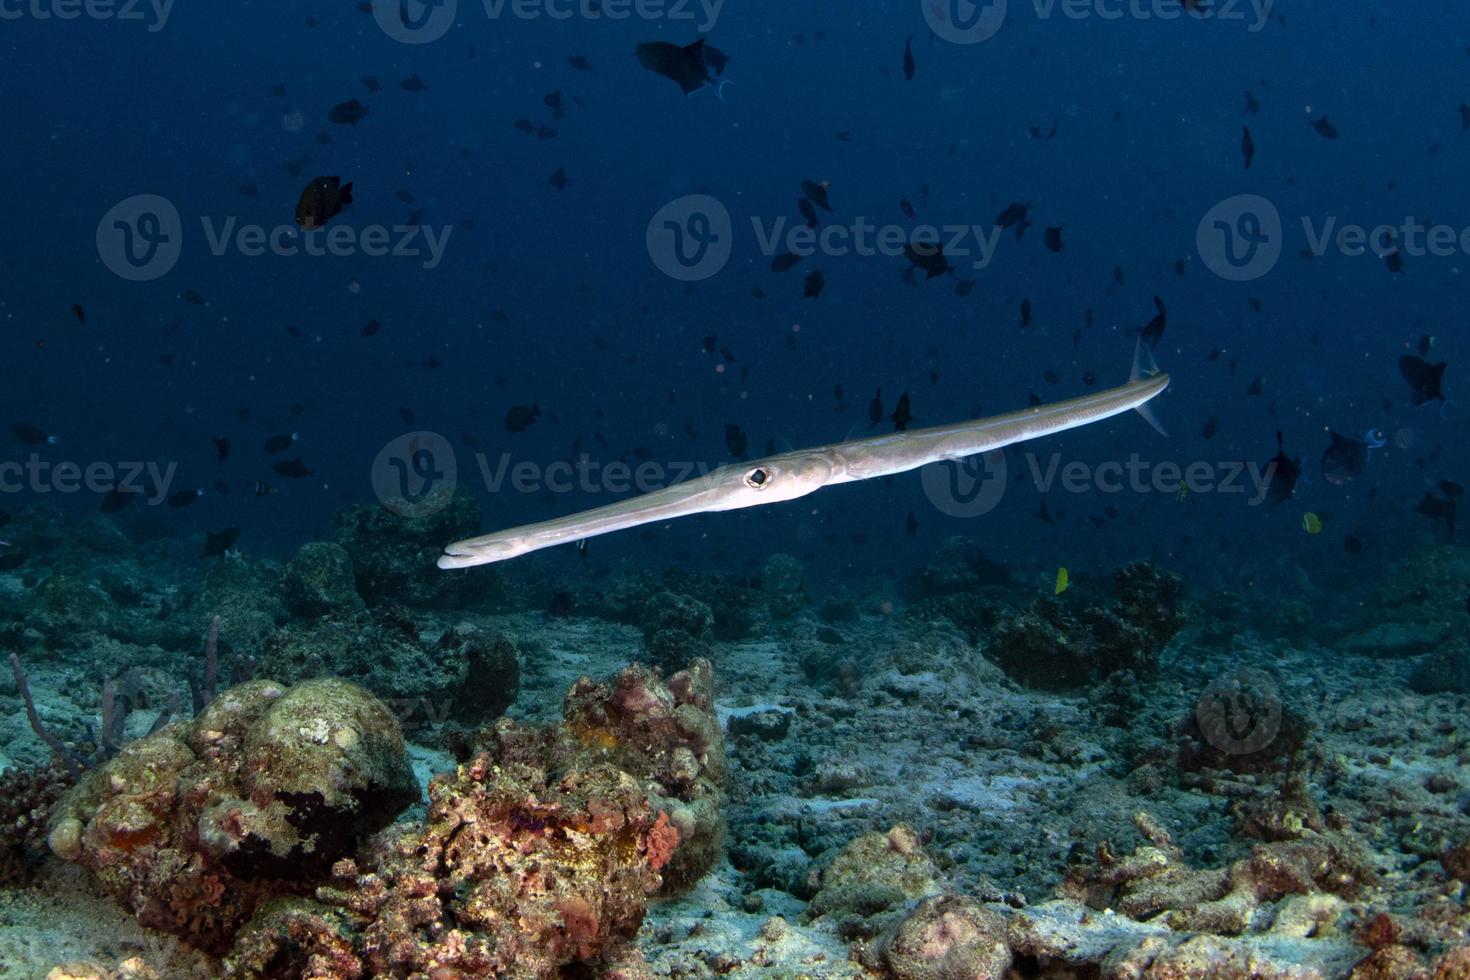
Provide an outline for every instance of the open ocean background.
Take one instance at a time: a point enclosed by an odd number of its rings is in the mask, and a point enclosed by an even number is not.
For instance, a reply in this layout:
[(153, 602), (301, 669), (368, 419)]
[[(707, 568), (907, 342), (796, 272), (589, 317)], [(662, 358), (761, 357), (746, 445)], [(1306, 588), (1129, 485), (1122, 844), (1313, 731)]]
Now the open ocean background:
[[(1470, 137), (1461, 124), (1470, 19), (1453, 4), (1279, 5), (1263, 29), (1244, 5), (1235, 19), (1046, 16), (1013, 1), (1005, 26), (987, 42), (961, 46), (932, 35), (920, 3), (727, 3), (703, 36), (695, 19), (519, 18), (461, 1), (455, 25), (433, 44), (399, 44), (359, 4), (194, 4), (185, 0), (163, 22), (22, 17), (0, 21), (6, 235), (0, 235), (0, 423), (30, 423), (57, 437), (55, 446), (6, 445), (7, 460), (178, 463), (172, 490), (205, 489), (190, 508), (134, 506), (118, 518), (131, 532), (187, 536), (239, 526), (245, 552), (280, 557), (329, 530), (335, 510), (373, 497), (371, 471), (380, 449), (410, 430), (441, 432), (455, 448), (461, 484), (479, 496), (487, 531), (607, 503), (609, 493), (490, 493), (473, 454), (548, 464), (573, 454), (712, 466), (728, 460), (725, 426), (745, 431), (751, 457), (870, 433), (866, 404), (881, 387), (886, 414), (907, 389), (918, 425), (940, 424), (1061, 399), (1125, 381), (1135, 335), (1163, 299), (1170, 318), (1156, 355), (1174, 382), (1159, 404), (1167, 439), (1131, 415), (1009, 451), (1009, 486), (993, 511), (969, 520), (936, 508), (917, 473), (830, 490), (788, 505), (682, 520), (652, 534), (622, 533), (591, 542), (594, 566), (628, 558), (737, 570), (789, 550), (818, 578), (863, 577), (918, 565), (948, 535), (965, 534), (1022, 574), (1068, 565), (1078, 579), (1140, 556), (1179, 570), (1198, 588), (1267, 589), (1306, 578), (1331, 591), (1447, 532), (1411, 509), (1440, 479), (1464, 480), (1464, 407), (1454, 402), (1464, 347), (1465, 254), (1408, 256), (1396, 275), (1375, 255), (1304, 257), (1302, 221), (1466, 227)], [(775, 275), (751, 223), (796, 222), (801, 180), (830, 181), (831, 223), (990, 225), (1010, 202), (1029, 202), (1032, 226), (1018, 243), (1008, 231), (989, 266), (906, 286), (902, 256), (817, 255)], [(438, 266), (403, 257), (212, 254), (201, 223), (290, 227), (300, 189), (317, 174), (353, 181), (356, 203), (333, 224), (405, 226), (411, 212), (448, 239)], [(1307, 477), (1288, 503), (1250, 505), (1253, 494), (1041, 493), (1027, 478), (1027, 450), (1092, 464), (1118, 460), (1265, 464), (1279, 428)], [(661, 273), (644, 240), (655, 211), (694, 192), (716, 197), (733, 219), (733, 253), (717, 274), (687, 285)], [(1265, 196), (1286, 227), (1278, 263), (1249, 283), (1216, 277), (1198, 253), (1196, 230), (1209, 209), (1239, 193)], [(164, 196), (182, 217), (178, 263), (149, 283), (118, 277), (99, 256), (98, 225), (110, 208), (138, 193)], [(680, 90), (637, 64), (635, 43), (703, 37), (730, 57), (724, 99)], [(1351, 485), (1331, 486), (1316, 471), (1329, 428), (1356, 435), (1377, 426), (1391, 439)], [(1447, 405), (1413, 406), (1396, 362), (1428, 334), (1431, 361), (1448, 361)], [(45, 495), (79, 521), (100, 506), (96, 493)], [(355, 128), (328, 121), (331, 106), (356, 97), (370, 112)], [(535, 402), (542, 414), (524, 433), (506, 431), (506, 410)], [(270, 465), (299, 454), (313, 475), (285, 480)], [(42, 496), (32, 483), (0, 496), (10, 511)], [(270, 435), (300, 434), (282, 457), (261, 451)], [(803, 297), (803, 278), (818, 267), (826, 279), (819, 299)], [(519, 118), (556, 128), (554, 140), (520, 133)], [(1046, 250), (1041, 231), (1060, 224), (1066, 250)], [(1257, 155), (1243, 168), (1240, 128), (1250, 126)], [(1341, 135), (1326, 140), (1310, 124), (1325, 113)], [(567, 108), (556, 120), (542, 98), (556, 90)], [(575, 548), (542, 556), (574, 570)], [(916, 70), (906, 81), (902, 53), (910, 36)], [(1320, 535), (1302, 529), (1308, 510), (1324, 522)], [(222, 464), (209, 439), (232, 440)]]

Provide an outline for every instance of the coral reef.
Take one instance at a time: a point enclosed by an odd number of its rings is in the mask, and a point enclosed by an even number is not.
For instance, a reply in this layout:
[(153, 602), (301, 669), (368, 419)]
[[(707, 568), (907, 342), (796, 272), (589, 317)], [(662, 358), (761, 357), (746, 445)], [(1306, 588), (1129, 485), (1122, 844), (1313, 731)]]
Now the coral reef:
[(26, 769), (10, 768), (0, 775), (0, 888), (29, 884), (49, 853), (47, 845), (47, 828), (51, 813), (63, 795), (76, 782), (73, 774), (56, 762), (46, 766)]
[(270, 893), (321, 874), (365, 835), (380, 829), (420, 796), (396, 722), (386, 708), (365, 690), (338, 680), (308, 681), (291, 688), (262, 679), (224, 691), (191, 723), (176, 723), (128, 745), (106, 765), (88, 771), (54, 809), (49, 830), (49, 846), (60, 858), (88, 867), (105, 887), (146, 926), (177, 934), (200, 949), (225, 949), (235, 930)]
[(1007, 673), (1024, 684), (1062, 691), (1097, 682), (1120, 670), (1130, 670), (1142, 678), (1156, 674), (1158, 655), (1184, 622), (1181, 606), (1182, 587), (1178, 576), (1139, 562), (1113, 571), (1113, 601), (1108, 605), (1081, 605), (1075, 598), (1045, 597), (1037, 600), (1029, 610), (1004, 621), (996, 628), (989, 654)]
[(706, 640), (711, 632), (714, 622), (713, 614), (708, 605), (694, 598), (666, 591), (661, 591), (649, 597), (645, 604), (641, 621), (648, 657), (654, 665), (666, 669), (698, 657), (708, 658), (711, 652)]
[(717, 853), (723, 752), (712, 710), (712, 672), (705, 661), (662, 681), (644, 667), (630, 667), (605, 684), (582, 679), (566, 697), (564, 725), (537, 729), (501, 720), (469, 761), (431, 783), (428, 820), (386, 836), (365, 857), (365, 865), (341, 860), (314, 899), (281, 900), (265, 907), (242, 934), (229, 963), (233, 975), (425, 975), (553, 979), (568, 964), (629, 955), (626, 945), (642, 923), (648, 895), (688, 884), (707, 870)]
[[(480, 513), (474, 498), (446, 486), (436, 489), (421, 504), (421, 513), (403, 518), (378, 505), (360, 505), (338, 512), (336, 541), (349, 556), (356, 581), (356, 591), (369, 605), (387, 601), (417, 608), (463, 608), (487, 597), (499, 584), (495, 573), (446, 575), (434, 566), (444, 543), (479, 534)], [(447, 500), (434, 499), (432, 495), (448, 496)]]
[(420, 621), (402, 607), (380, 606), (369, 612), (321, 617), (308, 624), (275, 631), (264, 646), (258, 668), (261, 673), (291, 683), (314, 677), (344, 677), (367, 688), (386, 701), (410, 729), (452, 721), (465, 725), (478, 725), (494, 719), (513, 703), (519, 690), (520, 662), (517, 646), (504, 634), (463, 623), (445, 629), (434, 642), (425, 641)]

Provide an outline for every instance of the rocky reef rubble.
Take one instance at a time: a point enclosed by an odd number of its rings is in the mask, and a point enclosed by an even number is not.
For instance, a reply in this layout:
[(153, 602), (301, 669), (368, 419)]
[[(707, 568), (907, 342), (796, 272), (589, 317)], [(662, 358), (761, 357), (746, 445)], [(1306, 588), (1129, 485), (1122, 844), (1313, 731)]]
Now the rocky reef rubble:
[(602, 683), (583, 678), (571, 688), (560, 726), (525, 727), (504, 719), (485, 735), (467, 762), (431, 782), (429, 815), (423, 823), (394, 831), (355, 859), (340, 860), (314, 896), (283, 898), (263, 908), (243, 933), (228, 961), (231, 976), (484, 976), (554, 979), (569, 964), (601, 959), (633, 970), (641, 959), (627, 944), (641, 926), (649, 896), (686, 887), (707, 871), (719, 854), (724, 749), (713, 711), (712, 673), (708, 662), (700, 661), (665, 680), (637, 665)]
[(104, 766), (88, 770), (52, 812), (48, 838), (51, 850), (60, 858), (83, 866), (146, 926), (179, 936), (195, 947), (215, 952), (227, 950), (238, 927), (272, 894), (303, 887), (419, 798), (419, 787), (407, 763), (401, 733), (391, 713), (365, 689), (337, 680), (307, 681), (292, 687), (263, 679), (225, 690), (191, 722), (174, 724), (126, 746)]

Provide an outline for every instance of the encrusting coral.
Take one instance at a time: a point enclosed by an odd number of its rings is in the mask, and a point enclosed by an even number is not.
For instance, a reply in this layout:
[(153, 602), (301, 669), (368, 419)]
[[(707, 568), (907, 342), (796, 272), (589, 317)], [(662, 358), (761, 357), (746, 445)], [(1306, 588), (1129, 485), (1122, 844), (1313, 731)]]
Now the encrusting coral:
[(202, 950), (224, 951), (238, 927), (268, 895), (298, 887), (324, 872), (364, 836), (381, 828), (420, 796), (395, 719), (379, 701), (360, 687), (338, 680), (307, 681), (290, 689), (266, 679), (225, 690), (192, 722), (174, 724), (126, 746), (106, 765), (89, 770), (53, 811), (49, 832), (50, 847), (61, 858), (85, 866), (143, 925), (175, 934)]
[(317, 889), (315, 900), (292, 898), (275, 901), (261, 911), (242, 934), (229, 963), (232, 976), (484, 976), (552, 979), (566, 965), (614, 955), (635, 957), (626, 946), (642, 922), (648, 896), (700, 876), (717, 855), (723, 750), (712, 708), (712, 673), (707, 662), (699, 661), (664, 682), (646, 668), (631, 666), (605, 684), (581, 679), (567, 696), (564, 725), (530, 729), (502, 719), (466, 763), (432, 781), (427, 821), (389, 834), (358, 861), (342, 860), (333, 869), (333, 882)]

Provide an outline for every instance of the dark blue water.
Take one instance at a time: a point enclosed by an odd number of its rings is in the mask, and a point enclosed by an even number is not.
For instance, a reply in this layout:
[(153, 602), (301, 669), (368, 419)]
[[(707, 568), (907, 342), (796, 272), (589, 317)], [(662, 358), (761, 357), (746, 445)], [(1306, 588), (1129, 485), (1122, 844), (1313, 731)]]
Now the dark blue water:
[[(6, 445), (7, 461), (178, 464), (169, 490), (205, 489), (190, 508), (133, 506), (116, 518), (125, 529), (183, 536), (239, 525), (245, 551), (273, 555), (330, 532), (334, 510), (375, 499), (370, 474), (380, 449), (409, 430), (443, 433), (490, 530), (609, 502), (612, 493), (489, 492), (473, 454), (545, 465), (574, 455), (712, 466), (730, 459), (724, 427), (740, 425), (752, 456), (868, 434), (867, 401), (881, 387), (886, 415), (907, 389), (918, 426), (1067, 398), (1126, 380), (1136, 335), (1162, 298), (1170, 317), (1156, 356), (1174, 380), (1159, 407), (1167, 438), (1131, 415), (1009, 451), (1007, 490), (984, 516), (961, 519), (936, 506), (917, 473), (837, 489), (781, 506), (698, 518), (593, 541), (591, 560), (672, 560), (738, 570), (788, 550), (833, 578), (899, 569), (919, 562), (947, 535), (966, 534), (1024, 573), (1068, 565), (1081, 577), (1134, 557), (1155, 557), (1202, 585), (1263, 586), (1307, 573), (1322, 586), (1346, 582), (1448, 530), (1411, 510), (1442, 479), (1465, 480), (1463, 409), (1412, 403), (1396, 362), (1428, 334), (1452, 401), (1465, 360), (1464, 253), (1406, 254), (1399, 274), (1373, 254), (1302, 257), (1309, 223), (1470, 225), (1464, 181), (1470, 146), (1460, 115), (1470, 22), (1451, 5), (1279, 5), (1265, 26), (1244, 6), (1221, 18), (1068, 17), (1014, 1), (1000, 33), (972, 46), (934, 37), (920, 3), (728, 3), (703, 36), (694, 20), (494, 17), (463, 1), (454, 26), (433, 44), (400, 44), (354, 4), (207, 5), (180, 1), (164, 20), (58, 19), (7, 4), (1, 24), (6, 232), (0, 239), (4, 425), (26, 421), (57, 437), (55, 446)], [(908, 286), (902, 256), (817, 254), (776, 275), (751, 223), (797, 222), (801, 180), (830, 181), (828, 224), (990, 226), (1010, 202), (1030, 203), (1030, 229), (1004, 232), (992, 262)], [(353, 181), (356, 202), (328, 227), (405, 229), (413, 219), (447, 240), (437, 266), (420, 257), (214, 254), (204, 226), (291, 227), (300, 190), (317, 174)], [(1277, 429), (1307, 470), (1290, 501), (1256, 505), (1248, 481), (1237, 492), (1041, 492), (1029, 478), (1028, 452), (1069, 462), (1202, 463), (1213, 481), (1275, 454)], [(645, 242), (650, 219), (671, 200), (711, 194), (731, 216), (731, 256), (717, 273), (688, 285), (661, 272)], [(1196, 230), (1210, 209), (1238, 194), (1262, 194), (1281, 215), (1280, 260), (1257, 279), (1227, 282), (1198, 253)], [(114, 205), (142, 193), (163, 196), (180, 215), (180, 256), (166, 274), (144, 283), (117, 276), (99, 256), (98, 224)], [(634, 59), (636, 43), (700, 38), (730, 56), (722, 102), (711, 89), (686, 95)], [(1376, 426), (1390, 439), (1351, 484), (1331, 485), (1316, 470), (1330, 428), (1357, 435)], [(7, 488), (0, 509), (46, 500), (81, 519), (98, 511), (98, 493), (57, 493), (31, 479)], [(356, 97), (369, 111), (355, 127), (329, 122), (331, 107)], [(507, 409), (536, 403), (542, 415), (524, 433), (506, 431)], [(299, 454), (312, 475), (285, 479), (271, 465)], [(269, 435), (300, 434), (285, 455), (261, 451)], [(522, 117), (557, 130), (549, 140), (516, 129)], [(826, 279), (819, 299), (802, 296), (813, 268)], [(1257, 154), (1243, 167), (1241, 126), (1249, 126)], [(1061, 226), (1065, 250), (1047, 250), (1043, 229)], [(570, 569), (578, 559), (568, 547), (542, 557)], [(230, 437), (231, 457), (218, 464), (212, 436)], [(1339, 137), (1328, 140), (1310, 124), (1326, 114)], [(556, 120), (542, 98), (556, 90), (566, 109)], [(417, 73), (427, 89), (413, 94), (399, 84)], [(902, 72), (909, 37), (916, 72)]]

